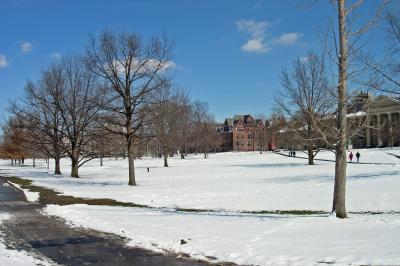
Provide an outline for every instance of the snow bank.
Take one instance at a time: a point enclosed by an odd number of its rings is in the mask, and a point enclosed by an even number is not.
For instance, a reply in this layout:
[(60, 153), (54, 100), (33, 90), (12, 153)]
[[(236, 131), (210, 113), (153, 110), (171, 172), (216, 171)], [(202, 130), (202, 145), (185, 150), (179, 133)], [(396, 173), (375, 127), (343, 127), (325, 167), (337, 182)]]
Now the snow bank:
[(27, 189), (23, 189), (20, 185), (15, 183), (9, 182), (10, 183), (14, 186), (23, 191), (25, 195), (27, 200), (31, 202), (36, 202), (38, 201), (40, 196), (38, 192), (32, 192)]

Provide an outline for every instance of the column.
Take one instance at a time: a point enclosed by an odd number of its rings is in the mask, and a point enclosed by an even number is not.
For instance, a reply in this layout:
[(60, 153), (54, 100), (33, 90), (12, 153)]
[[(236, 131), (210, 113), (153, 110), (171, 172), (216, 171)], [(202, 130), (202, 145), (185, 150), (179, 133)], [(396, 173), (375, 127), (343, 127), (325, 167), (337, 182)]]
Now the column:
[(366, 134), (366, 146), (369, 147), (371, 146), (371, 120), (369, 115), (367, 118)]
[(389, 137), (389, 146), (392, 147), (393, 147), (394, 143), (393, 134), (392, 122), (392, 118), (391, 113), (386, 114), (388, 115), (388, 127), (389, 133), (388, 131)]
[(380, 114), (377, 114), (377, 126), (376, 124), (377, 130), (377, 145), (378, 147), (382, 146), (381, 128)]

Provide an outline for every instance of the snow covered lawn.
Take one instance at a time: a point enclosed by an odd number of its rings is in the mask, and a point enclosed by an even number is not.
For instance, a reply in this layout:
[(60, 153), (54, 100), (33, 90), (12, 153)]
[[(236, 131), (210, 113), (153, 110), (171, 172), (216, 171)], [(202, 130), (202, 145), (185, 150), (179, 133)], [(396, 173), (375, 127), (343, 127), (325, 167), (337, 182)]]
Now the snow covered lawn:
[[(176, 157), (170, 159), (170, 167), (163, 168), (161, 159), (144, 158), (136, 161), (137, 187), (127, 187), (127, 161), (106, 160), (103, 167), (95, 160), (83, 166), (80, 172), (82, 179), (69, 178), (69, 163), (66, 159), (62, 161), (62, 171), (65, 176), (52, 176), (52, 167), (49, 171), (43, 163), (38, 167), (10, 167), (8, 161), (0, 161), (0, 174), (6, 172), (12, 175), (21, 176), (34, 180), (34, 184), (55, 189), (68, 195), (92, 198), (111, 198), (116, 200), (158, 207), (210, 209), (221, 209), (233, 211), (282, 210), (305, 209), (330, 211), (333, 191), (334, 163), (317, 161), (315, 166), (307, 166), (305, 159), (289, 158), (269, 152), (261, 155), (257, 153), (230, 153), (212, 154), (209, 159), (203, 159), (201, 155), (182, 160)], [(384, 150), (361, 150), (362, 161), (393, 163), (393, 165), (372, 165), (348, 164), (348, 211), (382, 211), (399, 210), (400, 194), (398, 190), (400, 186), (400, 160), (387, 154)], [(318, 158), (334, 158), (332, 152), (320, 152)], [(148, 174), (146, 167), (151, 167)], [(400, 150), (390, 150), (395, 152)]]
[[(341, 264), (400, 264), (400, 164), (400, 160), (388, 153), (400, 155), (400, 149), (370, 149), (361, 151), (361, 162), (386, 163), (380, 165), (370, 164), (348, 164), (347, 209), (352, 212), (385, 212), (379, 215), (363, 214), (350, 214), (350, 219), (342, 220), (326, 216), (244, 215), (237, 211), (307, 210), (320, 210), (329, 212), (332, 204), (334, 163), (319, 161), (313, 166), (307, 166), (304, 159), (286, 157), (272, 153), (231, 153), (211, 154), (209, 159), (203, 159), (201, 155), (191, 156), (186, 159), (170, 158), (170, 168), (163, 168), (161, 159), (144, 158), (136, 161), (137, 187), (127, 187), (127, 161), (106, 159), (102, 168), (95, 159), (80, 170), (81, 179), (68, 178), (69, 160), (62, 160), (62, 170), (65, 176), (56, 176), (42, 163), (37, 167), (10, 167), (8, 161), (0, 162), (0, 173), (24, 177), (34, 180), (34, 184), (49, 187), (69, 195), (91, 198), (110, 198), (120, 201), (169, 208), (163, 210), (82, 205), (48, 206), (46, 212), (61, 216), (78, 226), (83, 226), (124, 235), (132, 239), (132, 244), (160, 251), (165, 250), (187, 253), (196, 257), (241, 263), (266, 265), (289, 264), (309, 265), (323, 262)], [(211, 213), (176, 213), (173, 208), (208, 209), (216, 211)], [(318, 158), (334, 159), (333, 153), (325, 151), (318, 154)], [(184, 239), (188, 244), (180, 244), (180, 239)], [(150, 173), (145, 169), (150, 166)]]
[[(273, 215), (275, 216), (237, 216), (206, 214), (182, 214), (118, 207), (103, 207), (82, 205), (58, 206), (51, 205), (46, 208), (47, 213), (60, 216), (71, 221), (76, 225), (118, 234), (132, 239), (131, 245), (143, 247), (157, 251), (171, 251), (189, 254), (195, 258), (206, 259), (213, 256), (220, 261), (228, 261), (240, 264), (271, 265), (316, 265), (321, 262), (349, 265), (389, 265), (400, 264), (400, 217), (396, 215), (354, 215), (350, 218), (345, 220), (320, 216), (304, 217)], [(187, 244), (181, 245), (180, 239), (186, 240)]]

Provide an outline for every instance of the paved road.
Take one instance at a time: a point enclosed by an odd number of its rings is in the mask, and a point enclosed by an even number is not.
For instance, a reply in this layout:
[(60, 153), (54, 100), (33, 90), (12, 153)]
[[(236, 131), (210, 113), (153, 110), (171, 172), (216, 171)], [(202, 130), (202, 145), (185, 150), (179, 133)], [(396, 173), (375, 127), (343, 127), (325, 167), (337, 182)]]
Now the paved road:
[(23, 250), (49, 258), (59, 264), (64, 265), (123, 265), (178, 265), (183, 266), (202, 265), (206, 265), (206, 263), (194, 261), (183, 258), (176, 258), (176, 255), (163, 255), (139, 248), (134, 248), (126, 246), (127, 240), (116, 235), (88, 229), (80, 228), (73, 228), (68, 226), (65, 221), (57, 217), (44, 215), (40, 210), (44, 207), (41, 205), (27, 202), (24, 193), (7, 183), (0, 176), (0, 212), (6, 212), (12, 215), (10, 219), (3, 221), (0, 225), (0, 231), (4, 234), (5, 244), (10, 247)]

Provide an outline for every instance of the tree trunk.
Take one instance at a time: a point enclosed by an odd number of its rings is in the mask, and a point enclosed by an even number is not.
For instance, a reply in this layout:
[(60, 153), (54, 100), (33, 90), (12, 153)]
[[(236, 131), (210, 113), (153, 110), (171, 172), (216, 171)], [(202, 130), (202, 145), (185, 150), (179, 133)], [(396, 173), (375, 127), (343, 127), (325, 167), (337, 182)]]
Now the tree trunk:
[(100, 156), (100, 166), (103, 166), (103, 157), (101, 153)]
[(33, 162), (33, 167), (36, 167), (35, 157), (33, 156), (32, 160)]
[(71, 167), (71, 177), (78, 178), (79, 178), (79, 174), (78, 172), (79, 168), (77, 164), (78, 163), (73, 163)]
[(78, 174), (79, 168), (79, 153), (78, 151), (73, 149), (73, 151), (71, 153), (71, 177), (79, 178), (79, 172)]
[(127, 138), (128, 143), (128, 152), (129, 170), (129, 180), (128, 185), (132, 186), (136, 186), (135, 176), (134, 163), (134, 154), (133, 145), (131, 140), (128, 136)]
[(308, 164), (310, 165), (314, 165), (314, 154), (312, 149), (310, 148), (308, 148)]
[(24, 165), (25, 158), (23, 156), (21, 160), (22, 161), (22, 165)]
[(14, 161), (15, 160), (11, 159), (11, 166), (14, 166)]
[[(58, 157), (56, 158), (55, 159), (55, 169), (54, 174), (57, 175), (61, 175), (60, 164), (60, 158)], [(49, 166), (49, 159), (47, 159), (47, 162)]]
[(339, 57), (339, 73), (338, 96), (338, 115), (337, 126), (339, 133), (339, 137), (336, 148), (335, 177), (334, 195), (333, 200), (332, 212), (336, 212), (336, 217), (341, 218), (346, 218), (347, 216), (345, 204), (346, 188), (346, 129), (347, 125), (346, 108), (346, 101), (347, 75), (347, 47), (345, 23), (345, 0), (339, 0), (338, 3), (339, 29), (340, 46)]
[(164, 152), (163, 156), (164, 160), (164, 167), (168, 167), (168, 161), (167, 158), (168, 160), (168, 156), (167, 152)]

